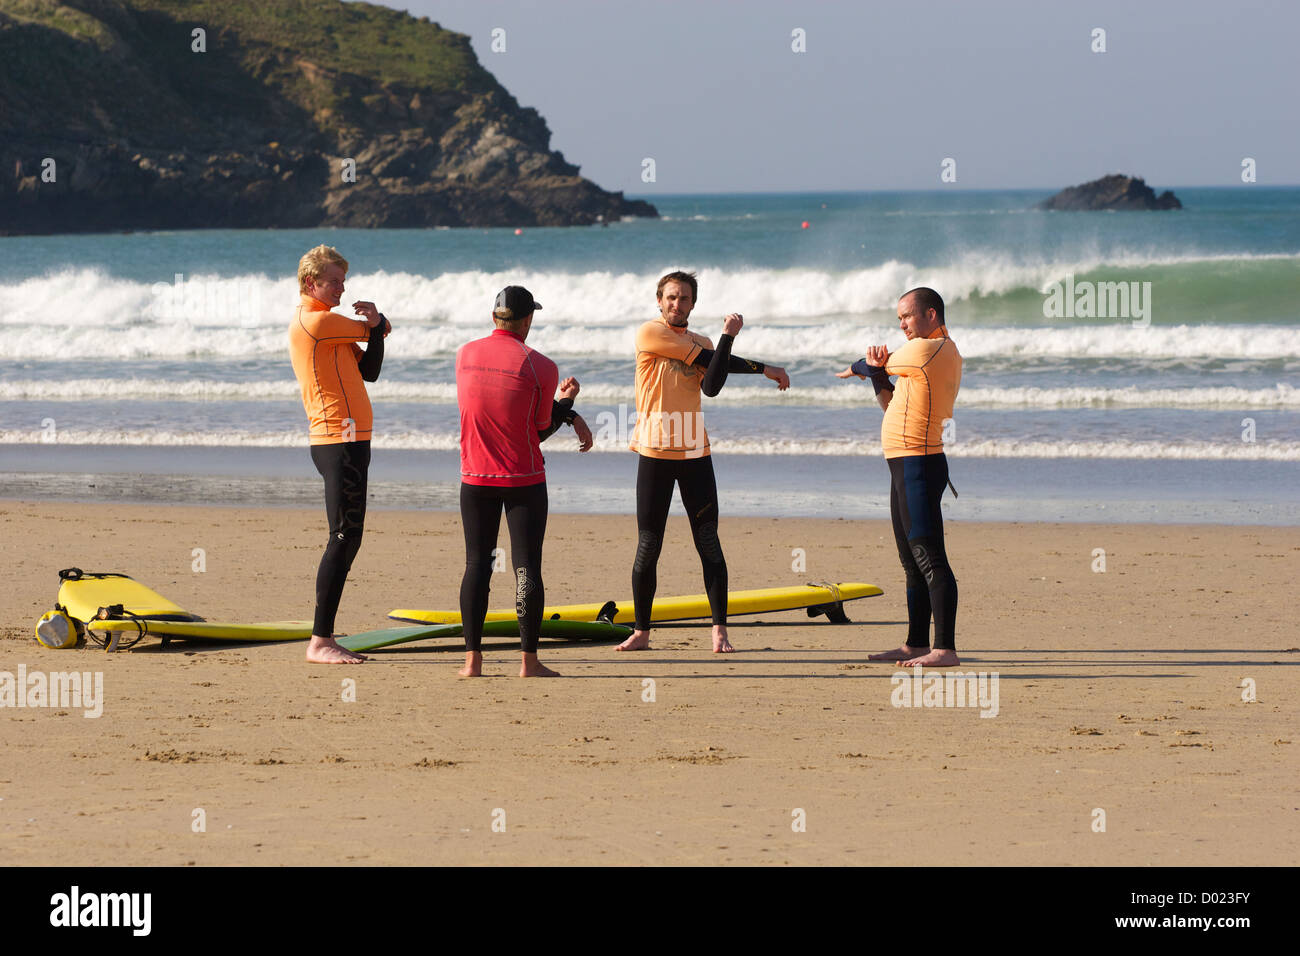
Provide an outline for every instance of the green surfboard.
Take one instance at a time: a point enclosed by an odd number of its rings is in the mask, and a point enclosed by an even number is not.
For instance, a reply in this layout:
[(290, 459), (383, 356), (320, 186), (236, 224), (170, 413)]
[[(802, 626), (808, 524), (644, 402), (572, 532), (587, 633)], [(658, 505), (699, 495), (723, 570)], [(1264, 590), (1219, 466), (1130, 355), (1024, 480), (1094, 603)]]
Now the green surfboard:
[[(388, 628), (350, 635), (336, 639), (340, 645), (356, 653), (427, 639), (454, 638), (462, 636), (462, 627), (459, 623)], [(562, 620), (543, 620), (540, 629), (540, 637), (556, 640), (625, 640), (633, 632), (630, 627), (605, 623)], [(519, 633), (517, 620), (486, 622), (482, 631), (485, 637), (517, 637)]]
[(460, 624), (444, 624), (433, 626), (414, 626), (389, 628), (353, 634), (335, 639), (339, 645), (354, 652), (361, 652), (426, 639), (459, 637), (463, 632)]

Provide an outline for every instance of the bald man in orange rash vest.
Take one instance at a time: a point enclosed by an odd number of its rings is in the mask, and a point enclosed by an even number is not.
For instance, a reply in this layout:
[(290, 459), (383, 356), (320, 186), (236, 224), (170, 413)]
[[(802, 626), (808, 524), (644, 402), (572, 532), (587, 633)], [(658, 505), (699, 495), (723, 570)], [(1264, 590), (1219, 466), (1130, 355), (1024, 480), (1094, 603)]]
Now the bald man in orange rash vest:
[[(909, 622), (907, 642), (898, 648), (870, 656), (870, 660), (901, 662), (902, 666), (953, 666), (960, 663), (955, 650), (955, 620), (958, 596), (956, 580), (946, 557), (940, 500), (949, 481), (942, 439), (944, 421), (951, 418), (962, 373), (962, 359), (944, 324), (944, 300), (932, 289), (921, 287), (906, 292), (898, 302), (898, 319), (908, 342), (891, 356), (884, 345), (869, 347), (866, 357), (837, 375), (843, 379), (852, 375), (871, 379), (884, 415), (881, 441), (891, 475), (891, 515), (897, 548), (905, 572)], [(934, 623), (934, 650), (929, 645), (931, 617)]]

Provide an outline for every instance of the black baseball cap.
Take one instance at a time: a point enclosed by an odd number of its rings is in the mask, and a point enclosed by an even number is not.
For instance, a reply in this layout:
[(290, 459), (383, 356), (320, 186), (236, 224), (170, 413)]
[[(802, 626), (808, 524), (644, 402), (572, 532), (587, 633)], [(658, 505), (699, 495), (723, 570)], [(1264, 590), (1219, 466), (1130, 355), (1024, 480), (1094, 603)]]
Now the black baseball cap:
[(520, 319), (524, 318), (536, 310), (542, 309), (542, 305), (534, 300), (531, 293), (525, 288), (520, 286), (507, 286), (499, 292), (496, 298), (493, 311), (494, 316), (503, 320)]

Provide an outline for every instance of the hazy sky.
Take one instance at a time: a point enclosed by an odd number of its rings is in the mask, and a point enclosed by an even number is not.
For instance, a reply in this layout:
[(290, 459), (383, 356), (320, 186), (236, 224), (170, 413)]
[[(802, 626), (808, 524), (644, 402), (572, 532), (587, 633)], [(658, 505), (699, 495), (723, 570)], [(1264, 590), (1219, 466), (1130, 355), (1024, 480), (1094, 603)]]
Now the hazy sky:
[[(956, 161), (956, 188), (1062, 188), (1114, 171), (1143, 176), (1153, 188), (1240, 184), (1243, 158), (1255, 159), (1259, 184), (1300, 184), (1300, 56), (1300, 3), (1290, 0), (1067, 2), (1048, 0), (861, 2), (753, 0), (392, 0), (388, 4), (470, 36), (479, 59), (523, 105), (538, 108), (553, 132), (552, 144), (600, 186), (645, 195), (676, 192), (936, 189), (945, 157)], [(655, 159), (656, 183), (642, 183), (643, 159)], [(1095, 28), (1105, 29), (1106, 53), (1092, 52)], [(504, 30), (505, 52), (492, 52), (493, 30)], [(795, 29), (804, 31), (806, 52), (793, 52)]]

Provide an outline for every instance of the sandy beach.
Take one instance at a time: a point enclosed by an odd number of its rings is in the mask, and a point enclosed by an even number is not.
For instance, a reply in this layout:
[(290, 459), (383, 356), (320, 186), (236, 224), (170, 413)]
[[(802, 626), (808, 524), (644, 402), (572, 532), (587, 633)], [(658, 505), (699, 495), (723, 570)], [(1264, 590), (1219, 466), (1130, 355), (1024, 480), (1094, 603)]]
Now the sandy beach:
[[(0, 857), (5, 865), (560, 864), (1290, 865), (1300, 850), (1300, 812), (1296, 811), (1298, 650), (1292, 599), (1300, 539), (1293, 528), (950, 523), (947, 544), (961, 587), (958, 640), (964, 671), (997, 676), (997, 707), (898, 707), (892, 665), (866, 663), (866, 653), (902, 643), (906, 615), (901, 575), (886, 522), (723, 518), (732, 589), (831, 579), (875, 582), (886, 594), (847, 605), (852, 625), (830, 625), (793, 612), (733, 620), (734, 657), (710, 654), (705, 625), (659, 627), (652, 652), (624, 656), (608, 645), (543, 643), (542, 655), (565, 679), (520, 681), (516, 644), (488, 649), (484, 680), (458, 680), (459, 644), (414, 644), (374, 653), (371, 663), (348, 669), (304, 664), (302, 644), (218, 646), (147, 639), (129, 653), (42, 649), (31, 635), (35, 620), (54, 603), (59, 567), (124, 571), (209, 620), (308, 619), (324, 529), (316, 510), (1, 502), (0, 549), (11, 578), (0, 602), (0, 672), (103, 671), (102, 717), (87, 719), (80, 708), (6, 708), (1, 716)], [(338, 618), (341, 633), (380, 628), (393, 606), (455, 607), (464, 552), (457, 514), (374, 510)], [(631, 516), (551, 516), (545, 566), (548, 604), (626, 597), (636, 530)], [(698, 593), (701, 577), (684, 519), (672, 518), (660, 570), (660, 594)], [(794, 548), (806, 550), (806, 572), (791, 570)], [(920, 824), (943, 824), (947, 838), (925, 836)], [(501, 579), (492, 606), (508, 604), (509, 586)], [(207, 569), (194, 572), (194, 549), (202, 547)]]

